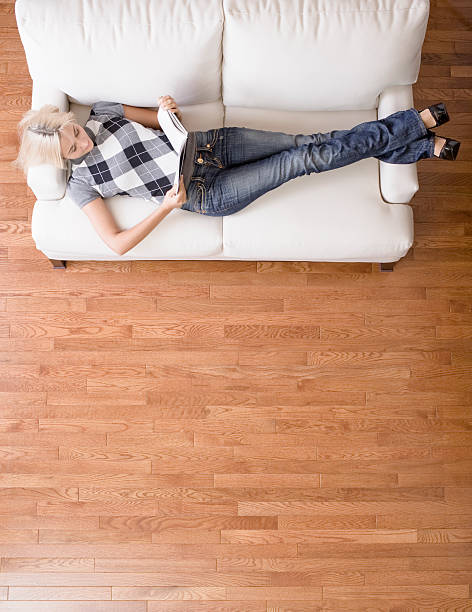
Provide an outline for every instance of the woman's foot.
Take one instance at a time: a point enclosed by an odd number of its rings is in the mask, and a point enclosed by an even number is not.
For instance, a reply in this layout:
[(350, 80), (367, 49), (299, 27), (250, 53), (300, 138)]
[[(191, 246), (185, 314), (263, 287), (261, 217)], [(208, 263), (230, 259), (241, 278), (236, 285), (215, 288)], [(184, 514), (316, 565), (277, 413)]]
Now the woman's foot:
[(435, 142), (434, 149), (434, 156), (439, 157), (441, 151), (446, 141), (446, 139), (442, 137), (436, 136), (435, 135), (434, 142)]
[(426, 127), (430, 129), (436, 127), (436, 121), (428, 108), (427, 108), (420, 112), (420, 115)]

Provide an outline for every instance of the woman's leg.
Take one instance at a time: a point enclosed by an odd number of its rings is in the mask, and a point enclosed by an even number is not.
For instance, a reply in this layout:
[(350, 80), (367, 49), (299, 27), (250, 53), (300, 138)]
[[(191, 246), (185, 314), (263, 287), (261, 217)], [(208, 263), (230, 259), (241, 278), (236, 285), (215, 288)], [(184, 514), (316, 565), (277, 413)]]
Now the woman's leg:
[(415, 162), (425, 158), (431, 158), (434, 156), (435, 138), (435, 134), (428, 129), (426, 135), (386, 153), (381, 155), (374, 155), (375, 158), (388, 163), (397, 164), (406, 164)]
[(265, 193), (298, 176), (339, 168), (370, 157), (375, 157), (391, 163), (409, 164), (425, 157), (432, 157), (434, 150), (434, 134), (426, 128), (418, 112), (414, 108), (404, 111), (400, 111), (380, 120), (361, 123), (350, 130), (337, 131), (336, 137), (319, 144), (312, 142), (281, 151), (263, 159), (227, 168), (222, 163), (220, 171), (208, 173), (208, 181), (200, 179), (200, 196), (199, 207), (195, 210), (211, 216), (223, 216), (237, 212)]
[(213, 149), (215, 155), (221, 159), (223, 167), (228, 168), (255, 161), (265, 158), (285, 150), (311, 143), (320, 144), (340, 134), (337, 130), (325, 133), (301, 134), (292, 134), (281, 132), (254, 129), (243, 127), (225, 127), (220, 129), (220, 135)]
[[(291, 134), (280, 132), (253, 129), (242, 127), (228, 127), (220, 128), (211, 148), (202, 148), (205, 152), (212, 153), (216, 158), (221, 160), (222, 167), (227, 168), (259, 160), (288, 149), (308, 144), (322, 144), (334, 139), (339, 139), (347, 136), (352, 132), (372, 129), (371, 124), (381, 123), (385, 120), (376, 120), (362, 123), (349, 130), (334, 130), (324, 133), (302, 134)], [(389, 151), (383, 155), (371, 155), (377, 158), (392, 163), (413, 163), (403, 160), (415, 158), (422, 153), (423, 157), (427, 157), (428, 148), (425, 142), (408, 147), (410, 143), (405, 141), (393, 151)], [(413, 117), (409, 117), (407, 121), (419, 123), (420, 133), (416, 135), (415, 140), (426, 138), (431, 141), (434, 137), (433, 133), (428, 130), (416, 109), (410, 109), (413, 113)], [(400, 111), (384, 119), (391, 119), (391, 128), (389, 123), (384, 127), (393, 131), (398, 129), (405, 118), (401, 115), (395, 120), (395, 116), (406, 111)]]

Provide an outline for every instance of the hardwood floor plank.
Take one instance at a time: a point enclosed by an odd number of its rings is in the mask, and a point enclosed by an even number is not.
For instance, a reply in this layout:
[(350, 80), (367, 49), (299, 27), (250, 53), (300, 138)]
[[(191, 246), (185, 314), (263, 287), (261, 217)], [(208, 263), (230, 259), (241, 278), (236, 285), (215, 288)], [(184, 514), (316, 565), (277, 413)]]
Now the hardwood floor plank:
[(28, 601), (25, 607), (25, 602), (15, 601), (10, 601), (2, 603), (2, 612), (24, 612), (28, 609), (28, 612), (146, 612), (146, 601), (125, 601), (121, 602), (111, 601), (107, 602), (103, 601), (53, 601), (49, 600), (40, 602), (36, 601)]
[[(216, 601), (218, 602), (192, 600), (190, 608), (196, 612), (267, 612), (266, 601)], [(164, 601), (148, 601), (148, 612), (182, 612), (188, 609), (188, 603), (185, 601)]]
[(347, 587), (329, 586), (323, 587), (323, 596), (328, 599), (333, 598), (351, 599), (370, 597), (389, 600), (391, 598), (402, 600), (410, 598), (420, 600), (424, 597), (430, 597), (467, 598), (469, 594), (468, 585), (419, 585), (415, 586), (405, 585), (379, 585), (375, 587), (371, 585)]
[(29, 587), (9, 587), (9, 600), (15, 601), (19, 601), (31, 600), (35, 601), (40, 600), (59, 600), (64, 601), (68, 600), (75, 601), (100, 601), (111, 600), (111, 587), (105, 587), (36, 587), (27, 586)]
[(432, 584), (437, 585), (466, 585), (472, 581), (472, 577), (471, 572), (463, 571), (433, 571), (392, 572), (387, 571), (379, 572), (367, 571), (364, 573), (365, 579), (365, 585), (428, 585)]

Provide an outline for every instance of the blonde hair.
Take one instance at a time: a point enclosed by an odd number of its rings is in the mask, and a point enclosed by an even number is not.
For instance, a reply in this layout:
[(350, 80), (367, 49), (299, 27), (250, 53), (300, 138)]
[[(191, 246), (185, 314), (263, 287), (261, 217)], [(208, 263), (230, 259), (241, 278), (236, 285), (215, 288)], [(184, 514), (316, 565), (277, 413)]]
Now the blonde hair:
[(61, 112), (57, 106), (46, 104), (38, 110), (31, 109), (24, 114), (18, 125), (18, 136), (20, 144), (18, 156), (10, 165), (23, 171), (26, 176), (29, 168), (36, 165), (45, 164), (51, 164), (62, 169), (68, 169), (68, 160), (62, 154), (60, 140), (60, 133), (66, 126), (78, 122), (73, 112)]

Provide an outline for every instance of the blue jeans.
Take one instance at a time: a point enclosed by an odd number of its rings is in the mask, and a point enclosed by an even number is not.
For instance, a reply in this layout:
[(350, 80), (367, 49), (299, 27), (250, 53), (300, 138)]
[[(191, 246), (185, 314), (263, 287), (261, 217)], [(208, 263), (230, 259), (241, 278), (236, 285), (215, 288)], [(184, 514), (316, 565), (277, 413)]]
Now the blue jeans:
[(427, 129), (416, 109), (410, 109), (396, 112), (382, 119), (362, 123), (349, 130), (334, 130), (326, 133), (302, 134), (297, 135), (238, 127), (225, 127), (195, 133), (197, 146), (195, 156), (194, 171), (187, 190), (187, 202), (183, 204), (182, 209), (211, 216), (224, 216), (236, 213), (267, 192), (296, 177), (343, 167), (369, 157), (374, 157), (385, 162), (395, 164), (410, 164), (424, 158), (432, 158), (434, 153), (434, 133)]

